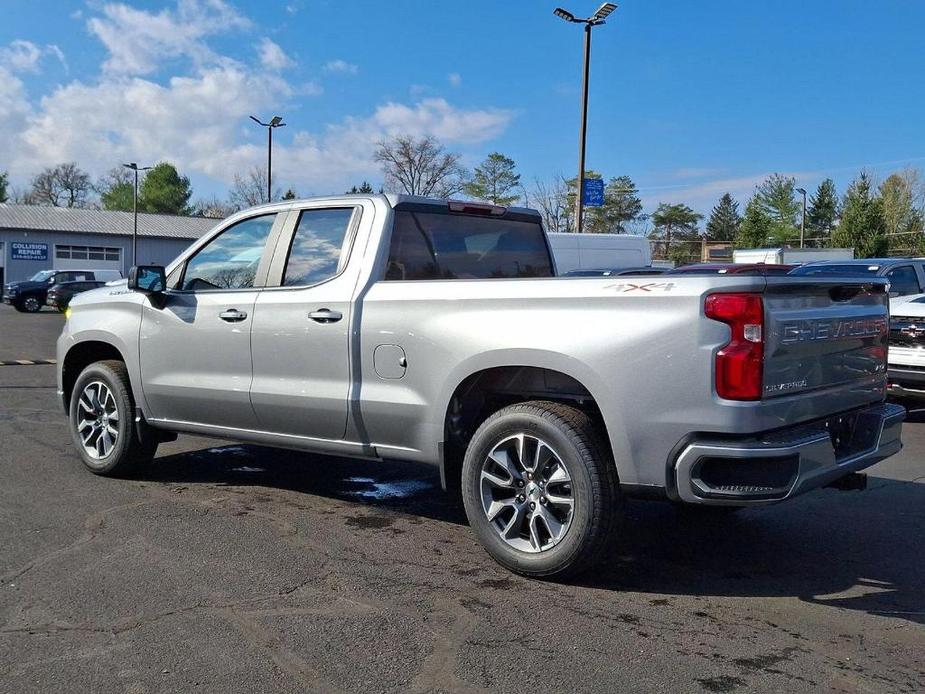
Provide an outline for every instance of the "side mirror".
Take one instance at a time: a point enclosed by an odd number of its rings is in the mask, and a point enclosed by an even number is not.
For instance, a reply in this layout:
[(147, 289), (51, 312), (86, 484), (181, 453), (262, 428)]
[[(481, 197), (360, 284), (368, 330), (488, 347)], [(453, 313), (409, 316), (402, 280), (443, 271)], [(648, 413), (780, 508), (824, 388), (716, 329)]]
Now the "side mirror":
[(151, 266), (135, 266), (130, 269), (128, 277), (128, 288), (132, 290), (148, 294), (155, 294), (164, 292), (167, 287), (166, 272), (164, 266), (149, 265)]

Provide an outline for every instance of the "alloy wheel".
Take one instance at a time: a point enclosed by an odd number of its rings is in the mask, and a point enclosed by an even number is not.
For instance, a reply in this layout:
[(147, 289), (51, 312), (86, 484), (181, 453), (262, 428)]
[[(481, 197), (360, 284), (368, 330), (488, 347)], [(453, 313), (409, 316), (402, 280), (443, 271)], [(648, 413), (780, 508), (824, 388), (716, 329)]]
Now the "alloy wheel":
[(77, 415), (77, 429), (86, 454), (94, 459), (103, 460), (111, 454), (120, 434), (120, 415), (115, 398), (109, 387), (101, 381), (93, 381), (84, 388), (78, 400)]
[(491, 526), (506, 544), (517, 550), (530, 553), (547, 551), (560, 542), (567, 533), (573, 517), (574, 501), (571, 476), (565, 464), (549, 443), (533, 435), (520, 433), (504, 439), (492, 448), (482, 465), (480, 475), (480, 494), (484, 513)]

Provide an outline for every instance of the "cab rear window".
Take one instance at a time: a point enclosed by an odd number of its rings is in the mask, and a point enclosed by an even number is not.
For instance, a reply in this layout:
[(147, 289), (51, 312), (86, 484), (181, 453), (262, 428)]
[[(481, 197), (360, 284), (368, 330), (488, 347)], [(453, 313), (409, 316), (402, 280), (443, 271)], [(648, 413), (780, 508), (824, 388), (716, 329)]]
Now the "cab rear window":
[(390, 246), (389, 260), (385, 275), (385, 280), (425, 280), (553, 277), (552, 265), (546, 239), (539, 221), (534, 222), (459, 214), (396, 210)]

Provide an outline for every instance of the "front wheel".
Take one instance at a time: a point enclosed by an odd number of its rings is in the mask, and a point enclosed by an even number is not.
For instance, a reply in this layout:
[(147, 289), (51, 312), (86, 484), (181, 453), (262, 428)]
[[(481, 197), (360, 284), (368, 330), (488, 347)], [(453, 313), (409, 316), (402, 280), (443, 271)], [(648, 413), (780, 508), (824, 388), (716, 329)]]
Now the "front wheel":
[(462, 472), (463, 501), (470, 524), (481, 543), (495, 560), (512, 571), (532, 577), (563, 577), (587, 570), (600, 559), (610, 540), (622, 507), (615, 465), (609, 450), (593, 420), (580, 410), (554, 402), (533, 401), (507, 407), (490, 416), (474, 434), (467, 449)]
[(19, 302), (24, 312), (33, 313), (40, 311), (42, 304), (36, 296), (27, 296)]
[(121, 361), (107, 360), (92, 364), (85, 368), (76, 381), (70, 403), (70, 425), (72, 437), (83, 462), (91, 472), (99, 475), (116, 476), (128, 474), (137, 470), (153, 458), (157, 447), (156, 443), (141, 443), (134, 425), (135, 415), (135, 406), (125, 365)]

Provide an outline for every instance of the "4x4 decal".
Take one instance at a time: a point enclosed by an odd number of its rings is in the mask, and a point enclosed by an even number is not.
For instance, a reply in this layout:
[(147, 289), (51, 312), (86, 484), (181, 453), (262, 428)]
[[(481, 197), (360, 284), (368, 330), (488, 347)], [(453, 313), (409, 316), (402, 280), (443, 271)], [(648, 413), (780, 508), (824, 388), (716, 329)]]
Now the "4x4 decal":
[(605, 289), (613, 289), (620, 293), (634, 292), (638, 291), (643, 292), (666, 292), (671, 291), (674, 287), (676, 283), (670, 282), (630, 283), (625, 282), (623, 283), (618, 283), (606, 286)]

